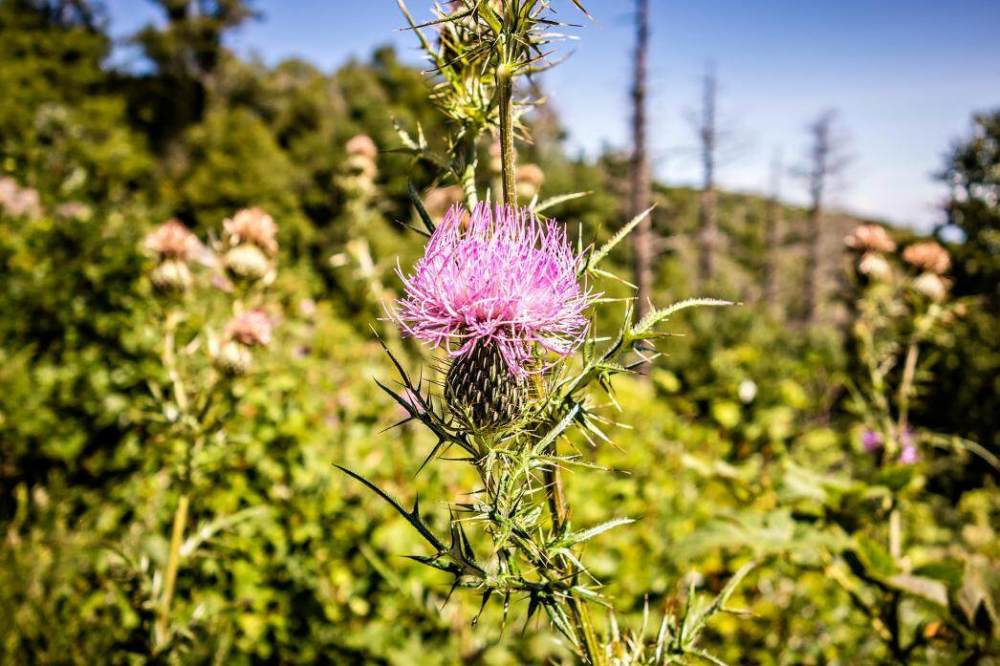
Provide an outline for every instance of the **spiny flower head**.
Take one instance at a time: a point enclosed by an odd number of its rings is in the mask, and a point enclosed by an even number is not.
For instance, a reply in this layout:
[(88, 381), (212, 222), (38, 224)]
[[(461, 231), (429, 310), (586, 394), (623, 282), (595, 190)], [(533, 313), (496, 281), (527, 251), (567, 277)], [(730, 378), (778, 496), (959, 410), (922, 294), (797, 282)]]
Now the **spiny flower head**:
[(844, 242), (847, 247), (863, 252), (891, 252), (895, 249), (896, 245), (884, 227), (876, 224), (864, 224), (857, 227), (845, 237)]
[(906, 247), (903, 253), (903, 260), (913, 266), (926, 272), (940, 275), (948, 271), (952, 262), (948, 253), (939, 243), (932, 241), (922, 241)]
[(511, 375), (520, 378), (543, 369), (533, 363), (534, 346), (567, 357), (583, 340), (589, 323), (584, 311), (595, 297), (581, 286), (577, 278), (581, 258), (572, 251), (564, 227), (552, 220), (543, 220), (524, 209), (501, 205), (478, 204), (470, 214), (459, 205), (450, 209), (434, 232), (409, 278), (398, 271), (405, 287), (405, 297), (397, 302), (396, 318), (404, 333), (436, 347), (446, 347), (456, 359), (470, 354), (480, 343), (495, 346)]
[(224, 220), (223, 225), (225, 238), (230, 245), (251, 244), (256, 246), (269, 255), (273, 256), (278, 251), (277, 234), (277, 226), (272, 217), (262, 209), (257, 207), (240, 210), (232, 218)]
[(229, 323), (225, 331), (225, 337), (229, 340), (234, 340), (248, 346), (266, 346), (271, 342), (273, 325), (270, 317), (262, 310), (256, 309), (240, 313)]
[(190, 261), (200, 252), (202, 247), (200, 242), (194, 234), (184, 225), (176, 219), (171, 219), (161, 225), (147, 235), (144, 240), (144, 246), (147, 251), (158, 256), (160, 260), (175, 259), (184, 262)]

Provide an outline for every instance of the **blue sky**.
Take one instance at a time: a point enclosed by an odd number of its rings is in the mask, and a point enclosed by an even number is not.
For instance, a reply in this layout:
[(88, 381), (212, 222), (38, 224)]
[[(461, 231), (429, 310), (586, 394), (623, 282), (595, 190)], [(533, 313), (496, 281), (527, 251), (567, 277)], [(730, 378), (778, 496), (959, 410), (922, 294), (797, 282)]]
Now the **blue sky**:
[[(652, 0), (650, 132), (656, 175), (670, 183), (697, 183), (699, 174), (694, 137), (686, 113), (698, 107), (700, 78), (708, 62), (714, 61), (720, 84), (720, 115), (738, 147), (720, 168), (719, 181), (726, 188), (756, 191), (766, 190), (771, 158), (778, 148), (792, 166), (805, 151), (805, 125), (825, 108), (836, 108), (851, 162), (833, 194), (836, 204), (850, 210), (924, 228), (939, 220), (936, 205), (945, 193), (931, 178), (949, 144), (968, 130), (971, 112), (1000, 106), (1000, 3), (995, 0), (715, 0)], [(553, 0), (563, 16), (586, 24), (565, 47), (575, 51), (568, 62), (546, 75), (544, 83), (571, 136), (572, 148), (594, 154), (604, 145), (627, 146), (629, 55), (632, 47), (631, 0), (585, 0), (594, 21), (580, 21), (567, 0)], [(241, 28), (230, 41), (234, 49), (272, 63), (290, 56), (303, 57), (330, 71), (351, 57), (364, 58), (377, 44), (396, 43), (404, 57), (417, 62), (412, 35), (397, 29), (403, 24), (394, 0), (257, 0), (264, 19)], [(123, 36), (159, 16), (148, 0), (108, 0), (114, 35)], [(786, 177), (782, 193), (790, 200), (802, 200), (802, 184)], [(425, 14), (429, 0), (407, 0), (414, 13)]]

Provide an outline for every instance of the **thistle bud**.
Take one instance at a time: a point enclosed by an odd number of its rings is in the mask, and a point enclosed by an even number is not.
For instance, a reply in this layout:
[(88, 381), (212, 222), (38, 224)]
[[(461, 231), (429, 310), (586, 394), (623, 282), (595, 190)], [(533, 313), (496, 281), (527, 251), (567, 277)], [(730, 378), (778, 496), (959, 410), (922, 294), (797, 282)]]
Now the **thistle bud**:
[(193, 280), (191, 271), (186, 262), (179, 259), (167, 259), (156, 266), (150, 274), (150, 279), (156, 289), (169, 293), (178, 293), (187, 291), (191, 287)]
[(445, 385), (445, 398), (453, 416), (463, 425), (472, 431), (494, 431), (501, 430), (515, 422), (523, 412), (529, 397), (528, 381), (512, 374), (496, 345), (489, 342), (480, 342), (468, 353), (454, 360), (447, 374)]
[(351, 175), (364, 178), (369, 180), (373, 180), (377, 173), (377, 166), (373, 160), (364, 155), (350, 155), (346, 161), (346, 169)]
[(235, 376), (245, 374), (249, 369), (252, 364), (253, 357), (250, 348), (243, 344), (235, 340), (227, 340), (222, 344), (214, 358), (214, 362), (217, 368), (226, 374)]
[(943, 300), (947, 294), (948, 286), (945, 281), (939, 275), (929, 272), (925, 272), (918, 276), (913, 282), (913, 287), (917, 292), (922, 294), (930, 300), (937, 302)]
[(892, 267), (884, 256), (876, 252), (869, 251), (862, 256), (858, 263), (858, 272), (874, 281), (885, 281), (892, 277)]
[(257, 246), (252, 244), (241, 244), (227, 251), (223, 259), (226, 269), (237, 277), (249, 280), (259, 280), (265, 277), (271, 270), (271, 262), (261, 249)]

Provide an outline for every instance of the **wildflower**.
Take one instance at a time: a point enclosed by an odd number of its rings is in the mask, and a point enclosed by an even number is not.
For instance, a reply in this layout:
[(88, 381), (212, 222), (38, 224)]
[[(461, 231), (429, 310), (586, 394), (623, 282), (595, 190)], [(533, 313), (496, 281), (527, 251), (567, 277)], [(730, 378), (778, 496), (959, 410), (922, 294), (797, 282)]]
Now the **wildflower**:
[(193, 281), (192, 275), (188, 262), (201, 252), (202, 245), (195, 235), (185, 226), (175, 219), (170, 219), (146, 235), (143, 244), (146, 251), (156, 256), (159, 262), (149, 275), (155, 288), (165, 292), (182, 292), (189, 289)]
[(252, 310), (237, 315), (226, 327), (223, 341), (214, 358), (215, 366), (229, 375), (242, 375), (248, 371), (252, 363), (252, 348), (265, 346), (270, 343), (272, 336), (272, 323), (267, 314), (260, 310)]
[(223, 222), (224, 232), (224, 238), (229, 246), (235, 246), (246, 244), (250, 244), (257, 247), (269, 256), (276, 255), (278, 248), (277, 237), (277, 226), (272, 217), (260, 208), (255, 207), (238, 211), (233, 217)]
[(345, 148), (348, 155), (355, 156), (361, 156), (373, 161), (377, 158), (378, 150), (374, 141), (367, 135), (362, 134), (353, 137), (346, 143)]
[(861, 258), (858, 263), (858, 272), (866, 276), (872, 280), (881, 281), (888, 280), (892, 274), (892, 267), (884, 256), (876, 252), (866, 252)]
[(177, 260), (185, 263), (191, 261), (201, 250), (201, 243), (193, 233), (184, 225), (176, 219), (170, 219), (145, 236), (144, 243), (145, 250), (155, 255), (162, 261), (171, 260)]
[(758, 391), (758, 388), (755, 382), (749, 379), (745, 379), (738, 385), (738, 397), (744, 404), (748, 404), (754, 401)]
[(225, 332), (226, 339), (235, 340), (249, 347), (266, 346), (271, 342), (273, 325), (269, 316), (263, 310), (251, 310), (237, 315), (228, 325)]
[(949, 254), (941, 245), (933, 241), (922, 241), (909, 246), (902, 252), (903, 260), (915, 267), (927, 273), (940, 275), (948, 271), (951, 263)]
[(476, 426), (497, 426), (519, 412), (526, 393), (526, 378), (547, 369), (537, 356), (547, 351), (565, 358), (583, 341), (589, 323), (583, 312), (594, 297), (576, 281), (580, 258), (572, 252), (564, 228), (554, 221), (544, 221), (518, 207), (479, 205), (470, 213), (456, 205), (445, 216), (428, 243), (425, 252), (408, 278), (398, 271), (405, 287), (405, 297), (397, 302), (395, 318), (404, 333), (436, 347), (447, 348), (453, 360), (446, 382), (446, 399), (456, 412), (468, 412)]
[(875, 453), (883, 447), (884, 443), (882, 435), (878, 432), (870, 429), (867, 429), (862, 432), (861, 441), (864, 450), (869, 453)]
[(919, 460), (919, 453), (917, 447), (912, 444), (902, 447), (899, 457), (898, 462), (903, 465), (911, 465), (917, 463)]
[(42, 213), (41, 203), (39, 192), (33, 188), (21, 187), (14, 179), (7, 177), (0, 177), (0, 211), (5, 211), (15, 217), (21, 217), (38, 218)]
[(940, 301), (944, 299), (947, 294), (948, 288), (948, 284), (943, 278), (936, 274), (929, 272), (924, 272), (914, 279), (912, 285), (915, 290), (925, 296), (932, 301)]
[(855, 228), (844, 240), (846, 246), (860, 252), (878, 252), (882, 253), (891, 252), (895, 249), (896, 245), (883, 226), (872, 224), (863, 224)]
[(525, 164), (516, 171), (516, 187), (518, 196), (524, 199), (531, 199), (538, 193), (545, 179), (544, 173), (538, 165), (532, 164)]

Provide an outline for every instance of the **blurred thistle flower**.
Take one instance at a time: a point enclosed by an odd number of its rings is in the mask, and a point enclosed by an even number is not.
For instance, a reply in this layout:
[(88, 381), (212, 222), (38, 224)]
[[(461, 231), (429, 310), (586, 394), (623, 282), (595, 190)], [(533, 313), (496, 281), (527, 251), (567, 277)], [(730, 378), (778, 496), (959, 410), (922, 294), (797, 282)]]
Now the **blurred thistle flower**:
[(246, 244), (254, 245), (269, 256), (274, 256), (278, 251), (277, 232), (277, 226), (272, 217), (261, 208), (253, 207), (238, 211), (232, 218), (223, 221), (223, 235), (227, 245), (233, 247)]
[(946, 297), (948, 289), (948, 284), (943, 278), (934, 273), (928, 272), (924, 272), (914, 279), (912, 285), (917, 292), (922, 294), (930, 300), (936, 302), (941, 301)]
[(874, 224), (864, 224), (857, 227), (845, 237), (844, 242), (847, 247), (862, 252), (875, 252), (886, 253), (895, 250), (896, 245), (884, 227)]
[(184, 225), (176, 219), (170, 219), (146, 235), (143, 244), (146, 251), (156, 256), (160, 261), (175, 260), (184, 263), (189, 261), (196, 257), (202, 250), (202, 245), (195, 235)]
[(21, 186), (13, 179), (9, 177), (0, 177), (0, 209), (15, 217), (27, 217), (32, 218), (39, 217), (42, 213), (40, 195), (36, 189)]
[(427, 212), (432, 218), (437, 219), (443, 216), (452, 206), (462, 203), (464, 199), (464, 193), (461, 187), (454, 185), (444, 187), (438, 187), (431, 190), (426, 196), (424, 200), (424, 207)]
[(899, 464), (906, 465), (911, 465), (917, 463), (919, 460), (919, 452), (916, 446), (912, 443), (902, 447), (898, 460)]
[(464, 414), (475, 428), (500, 427), (519, 414), (526, 396), (528, 375), (546, 371), (536, 353), (547, 351), (563, 357), (572, 353), (585, 338), (589, 323), (584, 311), (595, 297), (577, 281), (580, 258), (572, 251), (564, 227), (552, 220), (542, 220), (521, 208), (480, 204), (470, 213), (456, 205), (442, 219), (409, 278), (397, 269), (406, 291), (393, 316), (403, 333), (436, 347), (447, 348), (453, 360), (446, 381), (446, 398), (455, 413)]
[(75, 201), (71, 201), (60, 204), (55, 211), (56, 215), (63, 218), (73, 220), (81, 220), (85, 221), (90, 219), (92, 212), (91, 208), (82, 202)]
[(858, 272), (873, 280), (880, 281), (888, 280), (892, 275), (892, 268), (889, 262), (881, 253), (870, 251), (862, 255), (858, 263)]
[(913, 266), (925, 272), (940, 275), (948, 271), (952, 262), (948, 253), (941, 245), (934, 241), (921, 241), (905, 248), (902, 254), (903, 260)]
[(530, 199), (537, 195), (545, 179), (544, 171), (537, 165), (528, 163), (521, 166), (517, 169), (516, 176), (516, 187), (518, 196), (524, 199)]
[(241, 313), (232, 319), (225, 329), (225, 337), (229, 340), (235, 340), (249, 347), (266, 346), (271, 342), (273, 326), (272, 319), (262, 310), (256, 309)]
[(345, 150), (349, 156), (362, 156), (373, 162), (377, 157), (378, 153), (378, 149), (374, 141), (367, 135), (361, 134), (353, 137), (346, 143)]
[(861, 441), (864, 450), (869, 453), (875, 453), (883, 447), (884, 443), (882, 435), (878, 432), (870, 429), (867, 429), (862, 432)]
[(347, 158), (346, 165), (346, 169), (349, 175), (370, 180), (374, 180), (377, 174), (377, 165), (373, 160), (361, 155), (351, 155)]
[(252, 348), (268, 345), (272, 338), (272, 322), (269, 316), (261, 310), (251, 310), (239, 314), (230, 321), (225, 330), (222, 343), (214, 355), (214, 362), (217, 368), (230, 375), (241, 375), (246, 373), (252, 365), (253, 357)]

